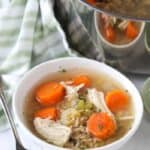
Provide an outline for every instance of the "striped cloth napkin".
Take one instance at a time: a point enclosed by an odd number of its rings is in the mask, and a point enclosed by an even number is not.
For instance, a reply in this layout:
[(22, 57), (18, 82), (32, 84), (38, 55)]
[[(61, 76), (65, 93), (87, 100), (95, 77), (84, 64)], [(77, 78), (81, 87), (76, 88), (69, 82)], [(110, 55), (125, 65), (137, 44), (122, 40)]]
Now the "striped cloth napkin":
[[(87, 22), (87, 16), (92, 16), (93, 12), (88, 10), (88, 12), (86, 7), (82, 6), (78, 0), (11, 0), (0, 0), (0, 65), (0, 72), (2, 80), (6, 94), (9, 104), (11, 104), (12, 95), (17, 85), (19, 80), (29, 69), (38, 64), (45, 61), (59, 57), (74, 56), (83, 56), (95, 59), (102, 61), (103, 55), (99, 48), (96, 47), (85, 28), (78, 13), (80, 13), (81, 17), (85, 17)], [(0, 131), (7, 127), (6, 126), (7, 122), (1, 107), (0, 108)], [(75, 7), (79, 9), (77, 14)]]

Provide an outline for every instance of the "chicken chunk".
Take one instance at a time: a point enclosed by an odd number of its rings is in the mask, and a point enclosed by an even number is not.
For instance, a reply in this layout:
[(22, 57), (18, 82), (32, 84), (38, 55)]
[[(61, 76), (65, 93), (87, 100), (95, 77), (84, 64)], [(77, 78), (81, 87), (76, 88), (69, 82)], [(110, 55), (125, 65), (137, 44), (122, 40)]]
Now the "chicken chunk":
[(85, 85), (83, 84), (79, 84), (81, 85), (75, 86), (67, 85), (67, 83), (63, 82), (60, 83), (65, 87), (66, 91), (66, 96), (67, 100), (71, 100), (70, 101), (78, 98), (79, 94), (78, 96), (78, 91)]
[(88, 92), (87, 99), (96, 106), (97, 109), (102, 111), (103, 112), (107, 112), (110, 116), (114, 117), (114, 116), (107, 106), (105, 102), (104, 95), (104, 93), (102, 92), (100, 92), (93, 88), (94, 89), (88, 89)]
[(68, 141), (71, 134), (71, 130), (70, 128), (60, 124), (61, 123), (57, 123), (49, 119), (47, 119), (35, 118), (34, 121), (34, 126), (37, 132), (45, 139), (49, 142), (55, 144), (59, 146), (62, 146)]

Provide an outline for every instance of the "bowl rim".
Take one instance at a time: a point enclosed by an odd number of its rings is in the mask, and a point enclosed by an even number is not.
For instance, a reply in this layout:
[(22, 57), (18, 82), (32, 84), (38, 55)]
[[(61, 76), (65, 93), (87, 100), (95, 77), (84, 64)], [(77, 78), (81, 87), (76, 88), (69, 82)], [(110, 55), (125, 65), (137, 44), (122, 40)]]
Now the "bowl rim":
[[(140, 31), (138, 35), (135, 39), (128, 43), (119, 45), (111, 43), (112, 42), (107, 41), (101, 33), (100, 28), (99, 30), (97, 16), (101, 14), (102, 13), (94, 12), (94, 22), (96, 30), (97, 33), (100, 39), (101, 40), (108, 45), (114, 48), (116, 48), (116, 50), (121, 50), (118, 48), (127, 48), (133, 45), (139, 40), (145, 29), (145, 27), (146, 23), (143, 21), (141, 21), (141, 23)], [(136, 22), (140, 22), (140, 21), (133, 21)]]
[[(135, 92), (134, 95), (136, 95), (139, 102), (138, 106), (139, 108), (139, 113), (137, 114), (135, 114), (135, 119), (132, 127), (124, 136), (117, 140), (109, 144), (105, 145), (101, 147), (93, 148), (88, 149), (91, 150), (103, 150), (109, 148), (111, 148), (120, 143), (125, 143), (134, 135), (138, 128), (141, 122), (143, 114), (143, 106), (142, 99), (137, 89), (131, 81), (125, 76), (122, 73), (115, 69), (101, 62), (98, 62), (98, 61), (85, 58), (77, 57), (66, 57), (62, 58), (59, 58), (42, 63), (36, 66), (27, 72), (23, 77), (19, 83), (13, 95), (13, 99), (12, 104), (13, 108), (13, 112), (17, 122), (22, 129), (29, 135), (32, 140), (37, 142), (38, 143), (47, 147), (62, 150), (70, 150), (72, 149), (60, 147), (50, 143), (48, 143), (42, 139), (33, 134), (20, 119), (20, 118), (17, 112), (16, 102), (15, 99), (16, 99), (18, 94), (17, 92), (21, 85), (26, 83), (23, 82), (32, 75), (37, 70), (42, 67), (47, 65), (47, 66), (52, 63), (57, 63), (63, 61), (72, 61), (73, 59), (76, 61), (86, 61), (90, 63), (94, 63), (106, 69), (111, 71), (119, 76), (127, 82), (129, 83), (130, 87), (132, 87), (133, 88)], [(139, 117), (136, 117), (137, 116)]]

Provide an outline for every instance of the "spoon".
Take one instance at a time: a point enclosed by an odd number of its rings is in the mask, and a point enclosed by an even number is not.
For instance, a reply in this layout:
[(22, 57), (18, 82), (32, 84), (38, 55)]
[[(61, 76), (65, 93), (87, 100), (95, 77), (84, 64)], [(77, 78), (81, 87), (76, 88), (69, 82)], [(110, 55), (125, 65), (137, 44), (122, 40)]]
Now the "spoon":
[(17, 130), (16, 126), (11, 113), (8, 107), (6, 99), (2, 88), (1, 86), (0, 91), (0, 102), (2, 106), (6, 116), (10, 124), (10, 126), (13, 132), (15, 138), (16, 144), (16, 150), (26, 150), (23, 145), (20, 139), (20, 137)]
[[(144, 5), (142, 1), (138, 2), (138, 0), (133, 6), (131, 5), (127, 5), (126, 7), (122, 7), (124, 6), (123, 2), (118, 6), (115, 7), (114, 5), (112, 8), (112, 4), (110, 8), (108, 6), (110, 2), (113, 3), (113, 0), (112, 1), (112, 2), (108, 0), (95, 0), (95, 3), (94, 0), (91, 3), (91, 0), (80, 0), (82, 3), (88, 7), (90, 7), (96, 11), (101, 13), (105, 13), (111, 16), (114, 16), (120, 18), (129, 19), (137, 21), (146, 21), (146, 22), (150, 21), (150, 11), (149, 6), (150, 8), (150, 3), (148, 3), (144, 8), (143, 4)], [(148, 7), (148, 11), (147, 9)], [(126, 3), (125, 4), (126, 6)], [(137, 6), (134, 6), (135, 5)], [(131, 8), (128, 8), (129, 7)]]

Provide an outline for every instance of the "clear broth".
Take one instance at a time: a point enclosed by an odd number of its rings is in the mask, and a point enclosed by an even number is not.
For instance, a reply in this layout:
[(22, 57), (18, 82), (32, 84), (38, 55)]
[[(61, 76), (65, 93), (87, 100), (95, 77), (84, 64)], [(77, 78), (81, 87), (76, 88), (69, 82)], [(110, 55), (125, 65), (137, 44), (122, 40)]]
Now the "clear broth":
[[(26, 97), (25, 103), (24, 106), (24, 110), (23, 112), (24, 114), (27, 127), (31, 130), (34, 134), (42, 139), (38, 133), (36, 131), (33, 124), (34, 116), (33, 118), (35, 112), (41, 108), (40, 104), (35, 100), (34, 94), (37, 87), (42, 83), (44, 83), (50, 81), (65, 81), (70, 80), (73, 76), (81, 74), (86, 74), (91, 78), (93, 85), (92, 83), (92, 87), (94, 87), (101, 91), (102, 91), (106, 94), (109, 91), (115, 89), (121, 89), (126, 91), (127, 93), (128, 91), (128, 90), (123, 88), (121, 84), (119, 83), (118, 83), (107, 75), (103, 74), (96, 74), (95, 72), (91, 72), (87, 70), (81, 69), (76, 69), (74, 70), (68, 71), (64, 71), (56, 73), (46, 77), (42, 80), (36, 85), (31, 90)], [(132, 126), (133, 120), (128, 120), (124, 121), (119, 121), (118, 124), (118, 128), (114, 136), (113, 136), (105, 141), (102, 145), (106, 145), (121, 138), (122, 137), (130, 130)], [(130, 115), (134, 116), (132, 101), (130, 97), (130, 105), (126, 114), (127, 115), (132, 116)], [(128, 94), (129, 96), (129, 93)]]

